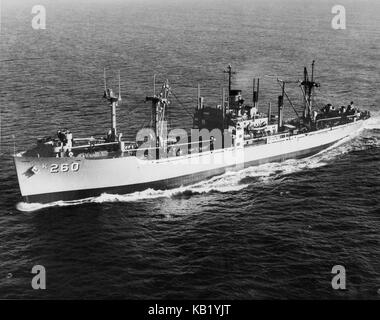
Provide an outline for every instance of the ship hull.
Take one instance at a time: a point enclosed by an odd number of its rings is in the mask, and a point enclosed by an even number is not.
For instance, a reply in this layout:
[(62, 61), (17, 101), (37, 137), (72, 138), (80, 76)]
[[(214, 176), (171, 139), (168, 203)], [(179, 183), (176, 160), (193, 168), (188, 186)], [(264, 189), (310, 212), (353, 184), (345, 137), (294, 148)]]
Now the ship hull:
[(14, 158), (21, 192), (25, 201), (35, 203), (48, 203), (63, 200), (75, 200), (98, 196), (104, 193), (115, 194), (126, 194), (148, 189), (163, 190), (192, 184), (224, 173), (228, 171), (233, 171), (270, 162), (279, 162), (289, 159), (306, 157), (317, 153), (352, 135), (362, 128), (362, 121), (344, 125), (307, 134), (288, 137), (262, 145), (255, 145), (238, 148), (232, 148), (203, 153), (198, 156), (172, 158), (156, 160), (141, 160), (134, 157), (123, 157), (111, 159), (61, 158), (29, 158), (20, 156)]
[[(170, 189), (193, 184), (222, 174), (229, 170), (236, 170), (236, 166), (232, 166), (230, 167), (225, 167), (203, 172), (157, 181), (120, 186), (68, 191), (32, 195), (23, 197), (25, 202), (36, 203), (49, 203), (59, 201), (69, 201), (82, 199), (99, 196), (104, 193), (111, 194), (126, 194), (146, 190), (146, 189), (163, 190)], [(299, 151), (245, 163), (244, 168), (258, 165), (270, 162), (281, 162), (289, 159), (304, 158), (315, 154), (333, 145), (333, 143), (328, 144), (306, 150)]]

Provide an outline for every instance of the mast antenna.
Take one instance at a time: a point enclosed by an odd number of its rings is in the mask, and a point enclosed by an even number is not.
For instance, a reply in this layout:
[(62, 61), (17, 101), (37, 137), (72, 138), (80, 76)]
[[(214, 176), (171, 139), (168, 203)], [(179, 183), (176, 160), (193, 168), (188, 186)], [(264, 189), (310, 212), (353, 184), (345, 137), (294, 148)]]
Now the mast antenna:
[(154, 74), (153, 77), (153, 96), (157, 95), (156, 94), (156, 74)]
[(106, 93), (107, 87), (106, 72), (106, 68), (104, 66), (104, 90)]
[(119, 69), (118, 74), (119, 87), (118, 102), (121, 102), (122, 101), (121, 94), (121, 80), (120, 71)]
[(256, 92), (255, 90), (256, 86), (256, 82), (255, 84), (256, 79), (254, 77), (253, 80), (253, 94), (252, 98), (254, 108), (255, 107), (256, 99)]

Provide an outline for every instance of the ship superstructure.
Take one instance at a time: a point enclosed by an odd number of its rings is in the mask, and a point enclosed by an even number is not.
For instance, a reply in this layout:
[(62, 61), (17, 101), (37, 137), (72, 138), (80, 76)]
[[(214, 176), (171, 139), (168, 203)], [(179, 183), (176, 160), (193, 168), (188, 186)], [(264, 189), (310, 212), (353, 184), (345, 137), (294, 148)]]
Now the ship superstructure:
[[(370, 117), (369, 112), (359, 110), (353, 103), (335, 109), (330, 103), (317, 112), (313, 107), (314, 89), (320, 86), (314, 79), (314, 60), (310, 79), (305, 67), (303, 80), (298, 83), (303, 96), (304, 110), (300, 115), (286, 92), (286, 81), (276, 79), (281, 87), (281, 93), (277, 98), (277, 107), (275, 111), (269, 103), (266, 112), (260, 112), (259, 103), (260, 79), (253, 79), (252, 103), (246, 103), (242, 95), (242, 91), (232, 88), (233, 71), (230, 64), (225, 72), (228, 74), (228, 90), (223, 89), (221, 103), (215, 107), (206, 107), (199, 87), (193, 127), (190, 133), (185, 130), (170, 130), (167, 126), (167, 115), (171, 102), (172, 90), (168, 80), (164, 81), (159, 92), (147, 97), (145, 101), (151, 103), (151, 125), (138, 133), (135, 141), (126, 141), (117, 129), (116, 118), (116, 110), (121, 105), (120, 80), (119, 75), (119, 92), (117, 96), (105, 81), (104, 96), (109, 105), (111, 113), (111, 127), (104, 137), (75, 138), (68, 129), (58, 130), (57, 136), (38, 139), (36, 148), (16, 154), (14, 157), (21, 193), (26, 202), (50, 202), (60, 200), (73, 200), (96, 196), (105, 193), (114, 193), (123, 194), (151, 188), (156, 189), (164, 189), (187, 185), (205, 179), (222, 174), (228, 170), (238, 170), (248, 166), (306, 156), (316, 153), (357, 132), (363, 125), (364, 120)], [(285, 121), (283, 114), (286, 99), (297, 114), (296, 118)]]

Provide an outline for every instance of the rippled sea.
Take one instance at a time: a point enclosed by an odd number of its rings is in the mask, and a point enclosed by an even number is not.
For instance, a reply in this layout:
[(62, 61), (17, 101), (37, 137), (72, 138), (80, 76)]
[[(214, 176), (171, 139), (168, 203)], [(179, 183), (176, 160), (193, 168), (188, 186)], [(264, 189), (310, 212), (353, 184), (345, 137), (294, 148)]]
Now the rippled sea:
[[(333, 1), (270, 0), (266, 1), (170, 0), (119, 1), (115, 0), (40, 1), (46, 8), (47, 19), (46, 30), (34, 30), (31, 25), (33, 1), (1, 0), (0, 61), (1, 155), (0, 176), (0, 298), (29, 298), (226, 299), (315, 299), (379, 299), (380, 285), (380, 145), (380, 96), (379, 92), (380, 6), (379, 1), (339, 1), (346, 8), (347, 30), (334, 30), (331, 26)], [(223, 69), (230, 63), (237, 70), (233, 86), (243, 89), (250, 100), (252, 76), (261, 78), (260, 107), (265, 110), (269, 101), (275, 105), (279, 89), (275, 78), (294, 80), (301, 78), (303, 66), (315, 59), (317, 80), (323, 84), (316, 94), (318, 103), (348, 104), (351, 100), (374, 115), (365, 128), (352, 139), (310, 158), (260, 166), (221, 176), (192, 186), (166, 191), (147, 190), (129, 195), (107, 195), (74, 203), (56, 203), (43, 206), (21, 203), (11, 154), (33, 145), (37, 137), (54, 134), (58, 128), (70, 128), (76, 137), (106, 132), (109, 126), (109, 110), (102, 100), (103, 68), (107, 68), (109, 85), (117, 86), (117, 74), (120, 69), (123, 104), (118, 111), (119, 129), (131, 140), (139, 128), (149, 123), (150, 111), (144, 100), (152, 91), (153, 73), (160, 82), (168, 78), (178, 99), (171, 104), (170, 119), (172, 127), (189, 128), (192, 122), (190, 115), (196, 103), (196, 85), (200, 82), (207, 106), (220, 103), (221, 86), (227, 84)], [(346, 267), (347, 291), (337, 291), (331, 287), (333, 265), (342, 265)], [(31, 268), (37, 264), (45, 266), (47, 274), (47, 290), (33, 290)], [(300, 105), (300, 92), (289, 85), (289, 95)], [(292, 110), (287, 104), (286, 117), (293, 117)]]

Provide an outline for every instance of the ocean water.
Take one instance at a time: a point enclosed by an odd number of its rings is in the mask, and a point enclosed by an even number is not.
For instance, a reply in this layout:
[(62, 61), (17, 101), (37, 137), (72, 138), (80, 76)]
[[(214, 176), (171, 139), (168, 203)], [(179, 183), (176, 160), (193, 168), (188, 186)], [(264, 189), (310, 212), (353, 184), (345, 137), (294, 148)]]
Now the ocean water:
[[(1, 0), (0, 59), (1, 156), (0, 173), (0, 298), (21, 298), (224, 299), (378, 299), (380, 286), (380, 148), (380, 98), (379, 89), (380, 5), (378, 1), (339, 1), (346, 8), (347, 30), (334, 30), (331, 26), (333, 1), (247, 1), (190, 0), (96, 1), (43, 1), (47, 14), (46, 30), (34, 30), (31, 26), (33, 1)], [(316, 63), (317, 81), (323, 83), (316, 96), (319, 105), (329, 102), (338, 105), (347, 104), (352, 100), (358, 105), (371, 111), (373, 116), (364, 130), (351, 139), (310, 158), (260, 166), (225, 175), (187, 187), (166, 191), (148, 190), (128, 195), (106, 195), (77, 202), (61, 202), (44, 205), (22, 203), (11, 155), (32, 145), (37, 137), (53, 134), (59, 128), (70, 128), (76, 137), (106, 132), (110, 122), (108, 108), (102, 100), (103, 68), (107, 69), (109, 83), (117, 87), (117, 74), (120, 69), (123, 103), (118, 112), (118, 128), (131, 140), (137, 131), (150, 120), (150, 111), (143, 99), (152, 92), (153, 73), (160, 82), (168, 78), (179, 101), (174, 99), (170, 113), (171, 127), (190, 128), (192, 120), (190, 115), (196, 103), (196, 86), (200, 82), (207, 106), (220, 103), (221, 86), (227, 84), (223, 69), (230, 63), (237, 70), (233, 86), (242, 89), (250, 100), (252, 77), (261, 78), (260, 107), (265, 110), (269, 101), (275, 105), (279, 89), (275, 77), (297, 80), (302, 77), (302, 68), (314, 59)], [(38, 264), (46, 267), (48, 289), (35, 291), (31, 286), (31, 268)], [(342, 265), (346, 267), (347, 291), (337, 291), (331, 287), (333, 265)], [(288, 92), (299, 107), (301, 102), (299, 90), (290, 86)], [(294, 117), (290, 105), (286, 105), (286, 117)]]

